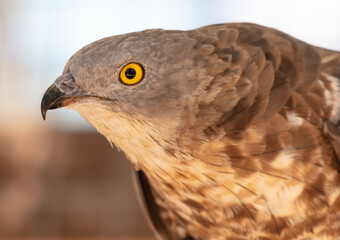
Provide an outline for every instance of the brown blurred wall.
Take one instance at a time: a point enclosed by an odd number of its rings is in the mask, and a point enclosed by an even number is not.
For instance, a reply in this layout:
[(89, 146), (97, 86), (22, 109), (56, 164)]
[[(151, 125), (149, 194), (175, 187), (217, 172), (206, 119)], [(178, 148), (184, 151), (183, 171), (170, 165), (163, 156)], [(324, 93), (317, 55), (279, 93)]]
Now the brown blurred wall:
[(149, 228), (137, 202), (132, 183), (132, 167), (123, 154), (112, 148), (105, 138), (95, 132), (68, 132), (56, 130), (45, 131), (30, 127), (5, 129), (0, 132), (0, 239), (21, 238), (46, 239), (58, 237), (94, 238), (121, 239), (147, 238), (152, 239)]

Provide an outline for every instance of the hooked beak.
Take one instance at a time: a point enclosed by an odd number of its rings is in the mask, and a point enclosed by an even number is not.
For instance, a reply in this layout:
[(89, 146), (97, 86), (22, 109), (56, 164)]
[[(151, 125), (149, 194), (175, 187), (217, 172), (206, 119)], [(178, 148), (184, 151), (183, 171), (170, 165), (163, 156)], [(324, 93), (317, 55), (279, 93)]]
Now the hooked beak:
[(56, 79), (56, 80), (46, 91), (42, 99), (41, 104), (41, 111), (44, 121), (46, 118), (47, 111), (51, 109), (55, 109), (63, 107), (69, 105), (79, 97), (89, 95), (85, 93), (77, 86), (73, 77), (70, 73), (65, 73)]

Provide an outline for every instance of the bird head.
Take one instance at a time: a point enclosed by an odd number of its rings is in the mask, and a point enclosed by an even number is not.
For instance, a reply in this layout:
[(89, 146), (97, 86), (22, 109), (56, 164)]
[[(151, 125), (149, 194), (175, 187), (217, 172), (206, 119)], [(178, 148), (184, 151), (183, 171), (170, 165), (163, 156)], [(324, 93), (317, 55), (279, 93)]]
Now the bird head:
[(176, 142), (178, 136), (190, 118), (189, 114), (195, 111), (195, 103), (204, 89), (213, 78), (207, 74), (207, 69), (202, 67), (207, 60), (198, 55), (212, 53), (211, 47), (197, 47), (198, 40), (188, 32), (155, 30), (149, 30), (140, 32), (105, 38), (84, 47), (71, 57), (65, 67), (63, 74), (48, 88), (43, 97), (41, 105), (42, 114), (44, 119), (48, 110), (63, 107), (69, 108), (77, 111), (112, 142), (122, 148), (128, 144), (135, 146), (131, 143), (138, 138), (152, 137), (156, 139), (162, 139), (168, 142)]

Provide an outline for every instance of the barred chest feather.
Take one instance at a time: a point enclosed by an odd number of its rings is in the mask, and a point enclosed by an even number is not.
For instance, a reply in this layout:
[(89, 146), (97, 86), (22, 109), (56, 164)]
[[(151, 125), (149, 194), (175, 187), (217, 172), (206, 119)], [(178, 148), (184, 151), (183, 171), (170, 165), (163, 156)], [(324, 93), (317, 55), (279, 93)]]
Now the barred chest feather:
[[(326, 141), (322, 143), (323, 147), (317, 146), (320, 137), (315, 128), (295, 113), (287, 111), (287, 119), (281, 115), (275, 116), (268, 125), (277, 129), (268, 133), (268, 126), (255, 126), (246, 130), (243, 134), (242, 140), (227, 139), (226, 137), (206, 143), (202, 155), (192, 158), (186, 162), (178, 162), (174, 159), (168, 159), (173, 165), (166, 169), (146, 169), (150, 173), (150, 179), (153, 184), (158, 203), (163, 209), (163, 217), (179, 232), (183, 231), (182, 226), (194, 237), (201, 239), (225, 239), (226, 237), (238, 239), (258, 239), (262, 237), (269, 239), (305, 239), (312, 236), (327, 236), (328, 232), (338, 228), (339, 222), (336, 218), (336, 211), (340, 203), (340, 185), (337, 171), (330, 166), (334, 156)], [(328, 216), (333, 210), (334, 216)]]
[[(337, 160), (329, 142), (322, 133), (323, 123), (323, 118), (333, 119), (338, 117), (338, 94), (337, 87), (333, 85), (333, 91), (327, 89), (335, 79), (330, 76), (323, 74), (320, 79), (306, 96), (297, 93), (292, 95), (285, 107), (268, 121), (256, 124), (242, 132), (227, 136), (223, 133), (201, 145), (199, 154), (188, 161), (174, 165), (177, 171), (169, 176), (168, 171), (155, 171), (159, 174), (152, 178), (156, 193), (159, 198), (159, 204), (163, 206), (164, 216), (170, 220), (176, 219), (175, 227), (186, 226), (186, 230), (193, 236), (200, 239), (223, 239), (227, 236), (232, 239), (258, 239), (262, 238), (271, 239), (301, 239), (318, 238), (333, 239), (331, 234), (338, 234), (340, 223), (338, 211), (340, 207), (340, 182), (337, 165)], [(320, 93), (323, 98), (322, 107), (323, 111), (317, 115), (314, 108), (305, 106), (317, 98)]]

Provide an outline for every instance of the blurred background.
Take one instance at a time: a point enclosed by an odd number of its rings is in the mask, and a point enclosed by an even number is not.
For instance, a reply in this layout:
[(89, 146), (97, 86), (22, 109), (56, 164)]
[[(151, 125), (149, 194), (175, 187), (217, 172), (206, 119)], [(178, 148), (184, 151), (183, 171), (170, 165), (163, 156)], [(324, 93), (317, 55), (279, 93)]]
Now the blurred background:
[(131, 166), (124, 156), (115, 149), (84, 120), (74, 111), (66, 110), (50, 111), (46, 123), (42, 120), (40, 112), (40, 101), (45, 90), (62, 72), (64, 65), (72, 54), (85, 45), (104, 37), (152, 28), (177, 29), (186, 30), (210, 24), (230, 22), (252, 22), (277, 28), (307, 42), (327, 48), (340, 50), (340, 0), (334, 0), (256, 0), (131, 0), (127, 1), (119, 0), (0, 0), (0, 239), (153, 239), (136, 199), (131, 180)]

